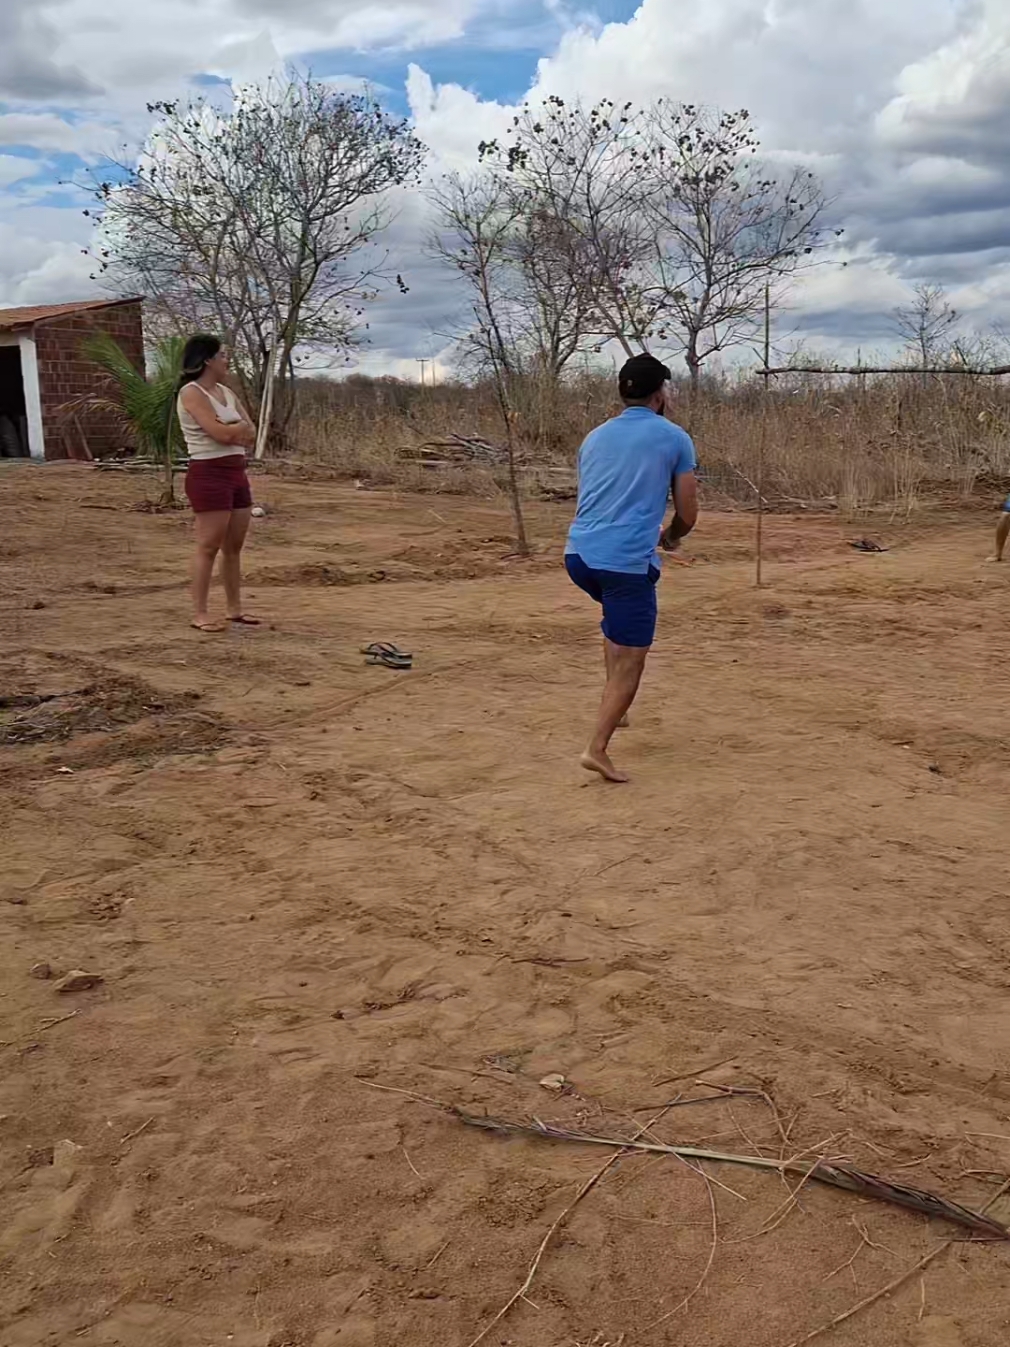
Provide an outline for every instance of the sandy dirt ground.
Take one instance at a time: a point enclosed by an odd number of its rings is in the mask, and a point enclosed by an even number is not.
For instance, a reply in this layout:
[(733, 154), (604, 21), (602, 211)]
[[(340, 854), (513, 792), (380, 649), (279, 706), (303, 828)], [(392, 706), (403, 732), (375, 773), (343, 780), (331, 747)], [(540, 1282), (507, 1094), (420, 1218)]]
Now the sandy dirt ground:
[[(477, 1130), (397, 1089), (480, 1113), (628, 1136), (679, 1097), (650, 1135), (771, 1158), (828, 1156), (983, 1207), (1010, 1171), (1010, 740), (1006, 654), (1010, 571), (983, 565), (992, 519), (983, 515), (861, 527), (894, 546), (884, 555), (856, 554), (836, 518), (769, 519), (767, 588), (752, 588), (748, 517), (708, 516), (662, 584), (660, 634), (634, 720), (615, 751), (634, 783), (610, 788), (577, 768), (602, 673), (594, 613), (559, 569), (566, 507), (533, 507), (534, 561), (509, 559), (508, 516), (498, 505), (260, 479), (256, 492), (274, 511), (256, 525), (248, 553), (249, 607), (269, 625), (210, 638), (187, 629), (188, 518), (136, 510), (152, 482), (66, 465), (0, 473), (0, 1347), (63, 1347), (468, 1347), (522, 1284), (545, 1234), (612, 1152)], [(958, 1229), (850, 1195), (807, 1184), (793, 1201), (779, 1176), (713, 1164), (705, 1175), (672, 1157), (622, 1156), (558, 1226), (526, 1295), (481, 1341), (499, 1347), (788, 1347), (906, 1272)], [(1010, 1255), (1005, 1245), (960, 1242), (821, 1340), (843, 1347), (990, 1347), (1010, 1335)], [(365, 667), (358, 647), (381, 637), (415, 651), (412, 673)], [(55, 979), (75, 968), (102, 976), (100, 986), (61, 995)], [(726, 1095), (698, 1080), (766, 1093)], [(1010, 1195), (991, 1209), (1010, 1221)]]

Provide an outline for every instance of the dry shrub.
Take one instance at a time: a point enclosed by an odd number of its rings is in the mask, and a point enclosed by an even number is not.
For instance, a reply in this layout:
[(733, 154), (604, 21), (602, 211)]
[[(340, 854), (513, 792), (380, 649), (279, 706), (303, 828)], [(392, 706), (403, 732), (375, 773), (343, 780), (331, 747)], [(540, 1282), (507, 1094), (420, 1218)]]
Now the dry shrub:
[[(855, 378), (790, 375), (773, 381), (767, 395), (759, 382), (709, 382), (692, 403), (684, 389), (681, 417), (697, 443), (704, 485), (711, 500), (746, 506), (754, 504), (762, 438), (764, 442), (764, 496), (773, 507), (832, 506), (851, 516), (884, 506), (906, 517), (929, 498), (995, 499), (1010, 479), (1010, 392), (1002, 380), (972, 376), (909, 375)], [(427, 444), (436, 458), (447, 435), (477, 436), (499, 445), (503, 435), (492, 388), (454, 383), (423, 387), (394, 379), (354, 376), (342, 382), (304, 381), (299, 385), (298, 460), (326, 467), (335, 474), (411, 490), (493, 495), (503, 489), (504, 473), (488, 464), (449, 463), (426, 468), (408, 456)], [(531, 494), (571, 492), (577, 448), (590, 429), (618, 411), (613, 378), (586, 371), (570, 379), (555, 397), (556, 413), (545, 418), (543, 390), (518, 398), (526, 490)]]

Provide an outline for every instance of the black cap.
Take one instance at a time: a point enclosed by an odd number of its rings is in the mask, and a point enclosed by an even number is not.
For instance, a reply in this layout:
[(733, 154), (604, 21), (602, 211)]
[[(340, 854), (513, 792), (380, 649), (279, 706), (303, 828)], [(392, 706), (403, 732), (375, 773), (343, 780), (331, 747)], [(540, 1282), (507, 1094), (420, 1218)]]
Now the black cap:
[(658, 391), (664, 383), (671, 379), (670, 369), (650, 354), (642, 353), (628, 359), (619, 372), (619, 390), (621, 398), (628, 401), (645, 400)]

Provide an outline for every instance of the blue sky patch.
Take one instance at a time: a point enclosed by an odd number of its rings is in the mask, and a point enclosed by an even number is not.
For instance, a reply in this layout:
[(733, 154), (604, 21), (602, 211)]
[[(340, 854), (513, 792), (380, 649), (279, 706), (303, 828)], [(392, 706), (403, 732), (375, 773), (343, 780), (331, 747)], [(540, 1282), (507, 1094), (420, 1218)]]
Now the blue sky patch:
[(463, 36), (453, 42), (405, 51), (401, 49), (360, 53), (343, 48), (306, 52), (299, 60), (318, 77), (343, 75), (366, 80), (382, 89), (382, 102), (401, 115), (408, 111), (404, 87), (409, 63), (417, 63), (437, 85), (455, 83), (486, 99), (508, 104), (521, 101), (535, 79), (538, 61), (555, 51), (567, 27), (579, 22), (591, 27), (629, 20), (640, 7), (636, 0), (599, 0), (589, 5), (569, 5), (565, 22), (540, 3), (508, 4), (508, 18), (495, 8), (474, 19)]

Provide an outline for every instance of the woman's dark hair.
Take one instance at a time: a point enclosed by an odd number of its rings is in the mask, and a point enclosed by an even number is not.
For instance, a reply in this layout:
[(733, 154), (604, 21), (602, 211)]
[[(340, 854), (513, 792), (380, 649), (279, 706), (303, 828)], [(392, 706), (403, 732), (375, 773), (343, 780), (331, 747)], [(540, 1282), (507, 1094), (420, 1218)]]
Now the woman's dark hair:
[(197, 380), (202, 374), (208, 362), (218, 354), (222, 346), (221, 340), (211, 334), (196, 334), (187, 340), (182, 357), (182, 372), (179, 384), (180, 390), (185, 384)]

